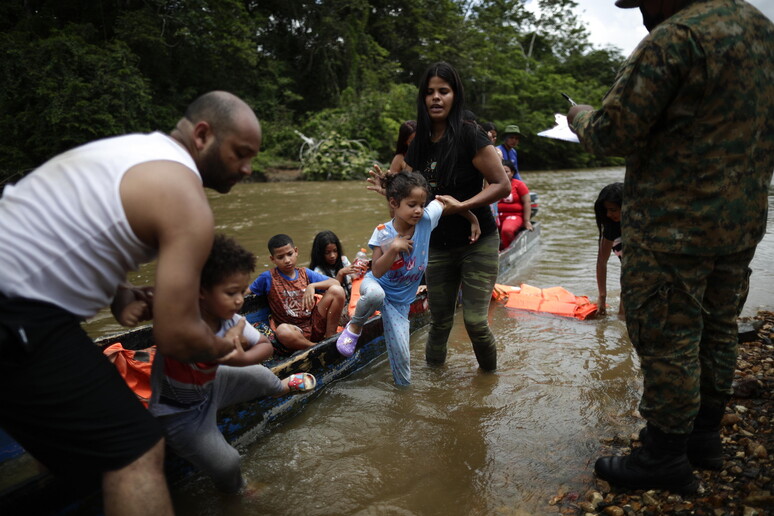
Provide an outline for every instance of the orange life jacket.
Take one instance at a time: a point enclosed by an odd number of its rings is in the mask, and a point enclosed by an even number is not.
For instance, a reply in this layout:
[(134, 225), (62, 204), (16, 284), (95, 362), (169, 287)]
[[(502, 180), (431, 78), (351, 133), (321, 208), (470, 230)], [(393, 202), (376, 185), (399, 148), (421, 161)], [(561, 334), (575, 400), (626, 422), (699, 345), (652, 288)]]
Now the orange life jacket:
[(352, 280), (351, 287), (351, 291), (349, 303), (347, 309), (347, 311), (350, 317), (354, 316), (356, 306), (358, 301), (360, 297), (360, 286), (363, 280), (364, 276), (362, 277), (357, 277)]
[(597, 313), (598, 306), (585, 296), (576, 296), (560, 286), (542, 289), (525, 284), (518, 287), (496, 284), (492, 296), (495, 300), (504, 304), (509, 308), (548, 313), (561, 316), (572, 317), (582, 320)]
[(124, 349), (121, 343), (114, 343), (102, 351), (115, 366), (130, 388), (137, 396), (147, 409), (151, 394), (151, 383), (150, 379), (153, 360), (155, 356), (156, 350), (155, 346), (142, 350), (130, 350)]

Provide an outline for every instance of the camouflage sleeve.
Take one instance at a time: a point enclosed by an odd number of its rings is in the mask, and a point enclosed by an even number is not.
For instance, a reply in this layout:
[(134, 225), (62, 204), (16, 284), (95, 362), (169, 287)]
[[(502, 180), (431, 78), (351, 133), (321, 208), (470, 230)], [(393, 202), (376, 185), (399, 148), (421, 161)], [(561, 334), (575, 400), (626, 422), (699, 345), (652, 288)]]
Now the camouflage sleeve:
[(644, 144), (649, 134), (682, 85), (684, 78), (700, 48), (688, 28), (681, 26), (667, 25), (658, 27), (642, 41), (622, 67), (615, 82), (604, 98), (601, 109), (579, 113), (573, 122), (573, 130), (577, 133), (584, 148), (593, 154), (627, 156)]

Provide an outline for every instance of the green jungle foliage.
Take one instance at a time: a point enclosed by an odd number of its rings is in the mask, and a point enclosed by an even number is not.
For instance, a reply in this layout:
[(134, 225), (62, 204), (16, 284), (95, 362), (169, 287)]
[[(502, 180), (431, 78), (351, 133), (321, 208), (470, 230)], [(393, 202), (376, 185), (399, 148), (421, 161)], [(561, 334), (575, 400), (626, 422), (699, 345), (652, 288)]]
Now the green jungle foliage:
[(336, 131), (332, 131), (323, 139), (302, 147), (301, 155), (302, 173), (307, 180), (333, 180), (366, 179), (370, 168), (376, 156), (362, 141), (347, 139)]
[(420, 73), (434, 60), (448, 60), (459, 70), (465, 84), (468, 106), (481, 121), (493, 121), (499, 129), (516, 122), (526, 135), (519, 149), (522, 170), (573, 168), (619, 163), (616, 159), (601, 160), (584, 153), (578, 145), (530, 136), (553, 125), (553, 114), (568, 109), (560, 91), (586, 103), (599, 104), (623, 59), (617, 48), (593, 48), (574, 11), (576, 0), (539, 0), (542, 14), (538, 17), (526, 9), (523, 0), (105, 0), (10, 0), (0, 3), (0, 143), (0, 182), (13, 181), (55, 154), (92, 139), (129, 132), (171, 129), (188, 103), (200, 94), (217, 88), (232, 91), (253, 105), (264, 127), (264, 147), (255, 167), (299, 161), (303, 134), (330, 147), (330, 156), (308, 154), (302, 164), (307, 178), (318, 179), (361, 177), (361, 162), (391, 160), (400, 123), (416, 117), (416, 86)]

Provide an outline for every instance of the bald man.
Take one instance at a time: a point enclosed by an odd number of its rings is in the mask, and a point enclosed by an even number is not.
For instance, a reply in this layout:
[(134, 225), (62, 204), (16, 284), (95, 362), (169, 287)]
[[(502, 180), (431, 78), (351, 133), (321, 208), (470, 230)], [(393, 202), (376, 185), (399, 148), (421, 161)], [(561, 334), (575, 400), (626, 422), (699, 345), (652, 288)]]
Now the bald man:
[(644, 24), (650, 32), (629, 57), (599, 109), (579, 105), (568, 111), (568, 120), (586, 150), (596, 154), (627, 156), (622, 211), (622, 297), (629, 336), (639, 357), (644, 381), (639, 411), (648, 423), (640, 434), (644, 445), (626, 456), (602, 457), (595, 463), (595, 474), (611, 483), (638, 489), (658, 488), (681, 492), (694, 492), (699, 484), (692, 469), (721, 469), (725, 462), (719, 426), (732, 390), (737, 353), (737, 319), (747, 295), (753, 255), (766, 230), (768, 191), (774, 167), (774, 24), (744, 0), (616, 0), (621, 8), (640, 8)]
[[(172, 514), (172, 508), (163, 472), (164, 445), (161, 429), (79, 325), (109, 304), (119, 323), (131, 326), (153, 315), (154, 339), (160, 353), (185, 361), (212, 361), (233, 351), (243, 328), (237, 327), (223, 337), (216, 337), (200, 317), (198, 298), (200, 273), (214, 239), (214, 220), (203, 187), (225, 193), (251, 172), (251, 161), (261, 148), (261, 127), (251, 107), (232, 94), (216, 90), (199, 97), (188, 108), (171, 133), (132, 134), (92, 142), (52, 158), (15, 185), (7, 186), (0, 202), (0, 425), (52, 472), (73, 478), (101, 476), (106, 514)], [(136, 288), (126, 282), (126, 273), (153, 259), (157, 260), (155, 287)], [(126, 311), (130, 305), (141, 308), (140, 313)]]

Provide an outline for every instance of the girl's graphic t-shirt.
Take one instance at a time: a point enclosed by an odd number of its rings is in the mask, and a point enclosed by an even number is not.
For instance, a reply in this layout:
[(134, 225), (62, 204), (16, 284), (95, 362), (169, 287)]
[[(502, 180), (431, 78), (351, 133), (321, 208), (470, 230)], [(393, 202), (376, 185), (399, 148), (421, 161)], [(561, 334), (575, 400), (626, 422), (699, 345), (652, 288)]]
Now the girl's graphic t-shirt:
[[(370, 270), (367, 275), (376, 280), (384, 290), (386, 299), (395, 304), (409, 304), (415, 299), (417, 289), (427, 266), (430, 236), (434, 228), (438, 225), (444, 206), (438, 201), (432, 201), (424, 210), (423, 216), (416, 226), (413, 237), (413, 248), (410, 254), (400, 253), (388, 271), (377, 279)], [(381, 247), (385, 253), (398, 235), (391, 220), (384, 224), (377, 226), (368, 244), (370, 248)]]

